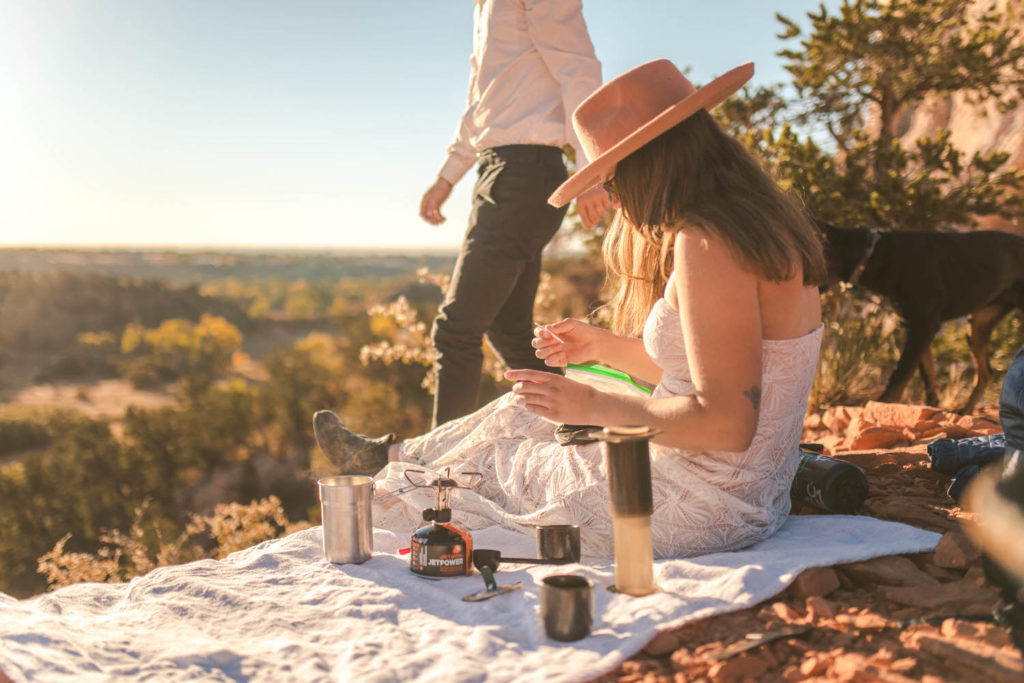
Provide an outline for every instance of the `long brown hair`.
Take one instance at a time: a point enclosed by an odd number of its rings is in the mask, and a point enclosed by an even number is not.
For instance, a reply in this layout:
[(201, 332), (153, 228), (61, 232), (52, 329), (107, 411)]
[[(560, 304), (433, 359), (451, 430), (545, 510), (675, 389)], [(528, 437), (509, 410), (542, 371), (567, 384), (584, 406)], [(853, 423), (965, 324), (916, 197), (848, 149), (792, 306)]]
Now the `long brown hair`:
[(722, 238), (742, 266), (767, 281), (786, 281), (800, 272), (805, 285), (817, 285), (825, 282), (826, 268), (819, 232), (799, 201), (781, 190), (751, 154), (739, 142), (721, 130), (706, 110), (699, 111), (616, 164), (612, 182), (622, 209), (604, 241), (604, 255), (609, 270), (619, 287), (611, 303), (615, 331), (638, 336), (654, 303), (662, 295), (672, 268), (672, 247), (676, 231), (690, 227), (703, 230)]

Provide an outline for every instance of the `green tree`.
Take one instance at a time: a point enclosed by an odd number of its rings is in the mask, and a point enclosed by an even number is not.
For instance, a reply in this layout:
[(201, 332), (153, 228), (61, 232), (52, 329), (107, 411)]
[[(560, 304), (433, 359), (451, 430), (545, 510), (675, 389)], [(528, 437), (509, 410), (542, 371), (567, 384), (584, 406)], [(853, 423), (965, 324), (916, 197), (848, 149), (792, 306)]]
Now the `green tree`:
[(72, 533), (72, 549), (93, 550), (103, 527), (129, 527), (133, 517), (134, 503), (124, 486), (141, 463), (129, 463), (106, 424), (71, 414), (59, 413), (51, 417), (46, 426), (53, 443), (46, 449), (0, 470), (0, 563), (3, 591), (25, 596), (43, 589), (46, 583), (36, 573), (35, 559), (51, 548), (55, 542), (67, 533)]
[[(1020, 87), (1024, 82), (1024, 53), (1019, 30), (1004, 11), (966, 0), (845, 0), (835, 16), (828, 13), (823, 5), (807, 15), (813, 28), (800, 43), (801, 48), (781, 51), (799, 95), (807, 101), (811, 115), (826, 126), (841, 150), (859, 134), (868, 105), (873, 105), (879, 120), (877, 141), (884, 150), (897, 135), (898, 114), (905, 108), (922, 103), (928, 96), (964, 92), (975, 102), (993, 98), (1004, 108), (1016, 106)], [(783, 15), (775, 15), (786, 29), (779, 37), (785, 40), (803, 37), (801, 28)]]
[[(1016, 106), (1024, 79), (1024, 46), (1017, 23), (1004, 11), (963, 0), (845, 0), (834, 15), (822, 6), (808, 14), (810, 29), (806, 36), (796, 22), (777, 14), (784, 28), (779, 38), (799, 41), (799, 47), (781, 50), (798, 98), (788, 106), (788, 119), (805, 132), (800, 135), (792, 126), (757, 126), (755, 117), (768, 108), (770, 123), (780, 121), (776, 98), (768, 97), (749, 106), (747, 140), (803, 195), (815, 216), (842, 223), (860, 223), (906, 229), (929, 229), (974, 224), (973, 216), (997, 213), (1010, 219), (1023, 213), (1019, 194), (1024, 175), (1012, 169), (1001, 169), (1009, 155), (998, 153), (966, 155), (954, 148), (945, 132), (904, 145), (899, 136), (909, 110), (927, 100), (961, 93), (970, 103), (994, 102), (1002, 111)], [(733, 115), (744, 121), (742, 109), (733, 106)], [(806, 132), (817, 133), (817, 143)]]
[(223, 375), (230, 367), (233, 355), (241, 348), (242, 334), (235, 326), (222, 317), (203, 314), (197, 324), (178, 318), (165, 320), (156, 328), (148, 329), (136, 324), (127, 325), (121, 337), (121, 350), (125, 357), (125, 375), (137, 385), (142, 386), (179, 379), (183, 379), (186, 395), (198, 396), (216, 379)]

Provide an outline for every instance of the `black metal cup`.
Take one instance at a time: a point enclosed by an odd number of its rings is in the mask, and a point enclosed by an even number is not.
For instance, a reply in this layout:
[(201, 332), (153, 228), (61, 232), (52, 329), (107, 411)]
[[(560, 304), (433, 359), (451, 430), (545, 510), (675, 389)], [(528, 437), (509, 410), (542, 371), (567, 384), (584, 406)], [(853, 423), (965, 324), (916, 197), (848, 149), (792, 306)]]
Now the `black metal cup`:
[(537, 537), (537, 546), (538, 554), (541, 559), (570, 563), (580, 562), (581, 554), (580, 529), (578, 525), (567, 525), (546, 525), (536, 527)]
[(593, 582), (584, 576), (572, 574), (546, 576), (542, 581), (539, 592), (541, 618), (546, 635), (551, 639), (565, 642), (578, 640), (590, 634), (593, 623), (594, 597), (593, 592)]
[(472, 550), (472, 558), (474, 566), (481, 571), (486, 567), (492, 571), (496, 571), (501, 562), (501, 555), (500, 551), (489, 549), (478, 549)]

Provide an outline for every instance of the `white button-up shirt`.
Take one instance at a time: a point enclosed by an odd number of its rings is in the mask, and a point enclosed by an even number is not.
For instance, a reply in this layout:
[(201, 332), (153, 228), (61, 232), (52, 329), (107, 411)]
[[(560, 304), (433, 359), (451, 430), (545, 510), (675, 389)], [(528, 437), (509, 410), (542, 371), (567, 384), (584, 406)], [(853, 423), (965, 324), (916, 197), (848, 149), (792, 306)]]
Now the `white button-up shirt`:
[(576, 106), (601, 84), (601, 66), (596, 57), (582, 13), (582, 0), (475, 0), (474, 35), (467, 109), (462, 116), (439, 175), (454, 184), (474, 165), (478, 152), (491, 147), (513, 144), (534, 144), (560, 147), (568, 143), (575, 149), (577, 164), (582, 165), (586, 158), (573, 129), (571, 118)]

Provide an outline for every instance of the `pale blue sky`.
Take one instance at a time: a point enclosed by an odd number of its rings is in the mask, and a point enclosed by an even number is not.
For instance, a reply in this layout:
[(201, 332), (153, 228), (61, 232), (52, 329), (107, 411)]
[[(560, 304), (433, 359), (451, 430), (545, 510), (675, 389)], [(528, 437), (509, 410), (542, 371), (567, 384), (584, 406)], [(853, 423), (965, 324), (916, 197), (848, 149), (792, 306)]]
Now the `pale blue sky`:
[[(458, 246), (465, 228), (472, 176), (462, 179), (446, 206), (448, 222), (437, 228), (418, 219), (419, 198), (435, 176), (465, 100), (471, 45), (471, 0), (0, 0), (0, 245), (113, 245), (443, 248)], [(667, 56), (701, 83), (746, 60), (756, 62), (756, 84), (783, 80), (774, 12), (801, 19), (817, 0), (584, 0), (584, 12), (606, 80), (647, 60)]]

